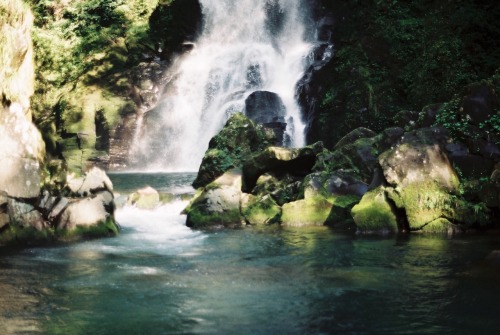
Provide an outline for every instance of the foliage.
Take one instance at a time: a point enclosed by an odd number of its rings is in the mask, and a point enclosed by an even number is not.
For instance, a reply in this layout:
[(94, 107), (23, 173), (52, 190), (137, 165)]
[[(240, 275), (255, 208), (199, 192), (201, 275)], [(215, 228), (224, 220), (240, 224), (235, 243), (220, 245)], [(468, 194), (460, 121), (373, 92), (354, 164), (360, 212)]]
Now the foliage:
[(430, 0), (409, 2), (372, 0), (366, 1), (323, 1), (324, 10), (331, 10), (339, 19), (334, 31), (335, 55), (333, 61), (325, 68), (317, 86), (324, 87), (320, 97), (319, 112), (313, 121), (308, 142), (323, 140), (328, 148), (346, 132), (360, 125), (378, 131), (392, 125), (392, 117), (401, 110), (417, 110), (430, 103), (448, 101), (467, 84), (489, 77), (499, 69), (500, 59), (500, 28), (496, 22), (500, 14), (500, 4), (496, 1), (488, 0), (479, 2), (468, 0), (454, 2)]

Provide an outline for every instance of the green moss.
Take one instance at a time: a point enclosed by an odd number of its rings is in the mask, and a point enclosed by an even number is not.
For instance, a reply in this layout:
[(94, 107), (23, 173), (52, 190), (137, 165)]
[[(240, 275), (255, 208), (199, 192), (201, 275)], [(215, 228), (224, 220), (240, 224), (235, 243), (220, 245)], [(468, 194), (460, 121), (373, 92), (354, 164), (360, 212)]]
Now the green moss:
[(241, 223), (241, 219), (239, 209), (234, 209), (228, 210), (221, 212), (207, 212), (202, 210), (198, 207), (194, 206), (187, 212), (187, 219), (186, 223), (188, 227), (200, 229), (209, 228), (215, 228), (219, 226), (230, 227), (239, 226)]
[(351, 129), (361, 125), (378, 132), (391, 125), (395, 111), (404, 110), (420, 110), (423, 105), (449, 100), (467, 84), (489, 77), (498, 70), (500, 59), (500, 32), (497, 24), (500, 8), (494, 0), (449, 2), (445, 5), (423, 1), (404, 2), (400, 1), (340, 1), (333, 0), (323, 2), (340, 19), (336, 24), (334, 38), (336, 52), (334, 58), (321, 74), (315, 75), (314, 81), (320, 89), (318, 112), (312, 116), (311, 130), (308, 134), (309, 144), (322, 139), (330, 149), (338, 139)]
[(119, 234), (119, 228), (115, 221), (112, 217), (108, 217), (105, 221), (99, 222), (98, 224), (90, 226), (78, 226), (74, 229), (69, 230), (67, 229), (56, 230), (55, 233), (56, 239), (59, 241), (67, 242), (79, 240), (84, 239), (90, 239), (102, 237), (106, 237), (115, 236)]
[(441, 218), (434, 220), (423, 226), (420, 231), (424, 232), (425, 233), (447, 233), (447, 234), (455, 232), (461, 230), (458, 226), (453, 224), (448, 220), (444, 218)]
[(358, 231), (362, 233), (398, 232), (399, 231), (397, 217), (386, 197), (385, 190), (382, 186), (366, 193), (358, 204), (353, 207), (351, 213), (356, 224)]
[(300, 200), (285, 204), (282, 207), (282, 216), (281, 220), (283, 225), (288, 226), (324, 225), (327, 221), (333, 205), (322, 197), (313, 197), (301, 200)]
[(10, 225), (6, 228), (3, 228), (0, 234), (0, 245), (39, 245), (50, 244), (60, 242), (71, 242), (84, 239), (92, 239), (102, 237), (107, 237), (119, 235), (119, 228), (112, 217), (107, 218), (109, 219), (92, 226), (79, 226), (74, 229), (70, 230), (65, 229), (57, 230), (53, 228), (47, 228), (42, 230), (38, 230), (32, 227), (25, 227), (14, 225)]
[(254, 225), (263, 224), (273, 224), (279, 222), (281, 217), (281, 208), (269, 195), (261, 197), (256, 197), (252, 195), (248, 195), (248, 201), (244, 206), (242, 202), (241, 213), (247, 223)]

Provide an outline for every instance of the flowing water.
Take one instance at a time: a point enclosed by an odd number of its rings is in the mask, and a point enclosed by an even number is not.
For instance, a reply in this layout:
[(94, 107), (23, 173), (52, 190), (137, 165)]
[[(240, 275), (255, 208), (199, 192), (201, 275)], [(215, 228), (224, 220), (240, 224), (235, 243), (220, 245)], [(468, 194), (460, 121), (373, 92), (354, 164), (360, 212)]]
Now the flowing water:
[(295, 97), (295, 86), (308, 63), (308, 55), (311, 45), (305, 42), (304, 16), (307, 12), (301, 0), (201, 0), (204, 21), (202, 33), (191, 52), (178, 60), (174, 67), (176, 71), (175, 78), (166, 89), (166, 95), (157, 108), (146, 116), (144, 123), (145, 131), (133, 150), (132, 157), (141, 168), (157, 171), (196, 171), (210, 140), (222, 127), (231, 114), (244, 111), (244, 101), (253, 91), (262, 90), (275, 92), (281, 97), (286, 108), (287, 133), (292, 138), (294, 146), (304, 145), (303, 125)]
[[(185, 226), (185, 217), (179, 214), (186, 202), (177, 201), (150, 211), (127, 207), (118, 210), (117, 217), (123, 232), (117, 237), (53, 247), (16, 250), (0, 250), (0, 334), (111, 334), (440, 334), (496, 334), (499, 328), (500, 266), (498, 259), (487, 259), (492, 251), (500, 249), (499, 235), (450, 237), (442, 236), (360, 237), (348, 232), (337, 232), (324, 227), (304, 228), (256, 227), (210, 232), (193, 231)], [(111, 175), (117, 191), (125, 191), (149, 184), (166, 192), (183, 193), (188, 191), (193, 174), (159, 174), (143, 175)]]

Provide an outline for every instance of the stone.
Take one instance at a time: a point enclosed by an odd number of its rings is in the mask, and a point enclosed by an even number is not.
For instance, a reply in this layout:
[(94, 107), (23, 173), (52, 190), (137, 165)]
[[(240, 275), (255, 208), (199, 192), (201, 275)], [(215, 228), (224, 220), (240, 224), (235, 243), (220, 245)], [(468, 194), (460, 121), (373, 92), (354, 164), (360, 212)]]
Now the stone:
[(241, 213), (245, 220), (247, 224), (254, 225), (262, 225), (278, 223), (281, 218), (281, 208), (273, 199), (270, 195), (266, 195), (262, 197), (258, 197), (251, 194), (243, 194), (241, 198), (241, 202), (240, 207), (241, 209)]
[(312, 196), (319, 195), (329, 198), (338, 196), (351, 195), (361, 198), (368, 190), (368, 185), (365, 183), (355, 178), (355, 174), (349, 171), (340, 170), (330, 173), (321, 172), (308, 175), (303, 181), (304, 197), (307, 198)]
[(499, 106), (499, 100), (493, 87), (484, 83), (477, 83), (468, 87), (464, 96), (460, 110), (461, 115), (465, 116), (472, 124), (477, 125), (488, 120), (495, 112), (495, 108)]
[(61, 199), (56, 200), (56, 203), (52, 208), (47, 217), (51, 221), (55, 221), (66, 208), (70, 203), (69, 199), (65, 197), (59, 198)]
[(96, 197), (90, 198), (79, 199), (70, 203), (64, 211), (57, 225), (57, 229), (64, 229), (71, 230), (81, 226), (85, 227), (94, 226), (106, 221), (110, 218), (110, 214), (106, 210), (103, 201), (100, 197)]
[(282, 206), (282, 218), (281, 216), (282, 225), (287, 226), (311, 226), (324, 225), (327, 223), (333, 204), (321, 197), (312, 197), (306, 199), (298, 200), (293, 202), (287, 203)]
[(362, 127), (360, 127), (355, 129), (347, 134), (341, 139), (340, 139), (334, 147), (334, 150), (338, 149), (346, 145), (354, 143), (357, 140), (361, 138), (370, 138), (376, 136), (376, 133), (369, 129)]
[(21, 105), (14, 103), (0, 113), (0, 160), (2, 163), (2, 172), (0, 175), (0, 191), (5, 191), (10, 197), (21, 198), (37, 198), (40, 194), (41, 172), (45, 154), (45, 144), (39, 131), (24, 114)]
[(84, 176), (80, 177), (76, 177), (74, 173), (68, 174), (67, 179), (67, 185), (73, 194), (80, 196), (87, 196), (98, 192), (104, 190), (111, 192), (113, 191), (113, 186), (111, 181), (105, 172), (97, 167), (92, 167)]
[(148, 186), (129, 195), (127, 199), (127, 204), (135, 206), (142, 209), (152, 209), (156, 207), (160, 204), (160, 196), (157, 190), (149, 186)]
[(251, 157), (244, 162), (242, 170), (242, 191), (249, 193), (255, 186), (258, 179), (262, 174), (275, 171), (283, 173), (288, 173), (295, 176), (303, 177), (310, 173), (316, 161), (316, 156), (323, 151), (323, 144), (319, 142), (312, 145), (296, 149), (290, 149), (279, 147), (269, 147), (261, 152)]
[(412, 144), (406, 143), (399, 145), (393, 149), (388, 150), (379, 156), (379, 162), (388, 183), (394, 186), (405, 187), (412, 183), (421, 182), (428, 180), (432, 180), (447, 191), (454, 193), (458, 192), (459, 184), (459, 180), (446, 155), (437, 144), (431, 145), (416, 142)]
[(196, 228), (205, 228), (221, 226), (229, 227), (241, 225), (241, 220), (239, 206), (240, 202), (241, 192), (238, 190), (228, 186), (223, 186), (218, 188), (205, 190), (192, 201), (187, 212), (186, 226)]
[(286, 109), (280, 97), (276, 93), (265, 91), (255, 91), (249, 95), (245, 101), (245, 113), (250, 119), (259, 124), (261, 124), (265, 127), (272, 130), (276, 138), (273, 144), (279, 146), (286, 146), (289, 140), (285, 132), (288, 124), (285, 121)]
[(245, 114), (248, 118), (257, 123), (262, 124), (272, 123), (276, 122), (283, 123), (285, 122), (286, 109), (281, 98), (275, 92), (261, 91), (255, 91), (248, 96), (245, 101)]
[(241, 189), (241, 173), (238, 169), (234, 169), (227, 172), (205, 187), (199, 189), (186, 208), (182, 213), (187, 214), (186, 226), (196, 228), (214, 228), (222, 226), (227, 227), (233, 227), (242, 225), (242, 218), (240, 215), (240, 203), (242, 194)]
[(382, 186), (368, 192), (364, 195), (359, 203), (352, 208), (351, 213), (358, 232), (363, 234), (382, 233), (392, 233), (397, 232), (401, 229), (398, 225), (398, 218), (388, 200), (386, 195), (385, 188)]
[(256, 124), (241, 113), (236, 113), (230, 117), (223, 129), (215, 136), (211, 139), (208, 149), (205, 154), (199, 169), (197, 177), (193, 183), (193, 187), (197, 188), (205, 186), (212, 182), (229, 170), (241, 166), (242, 162), (255, 153), (264, 149), (276, 140), (273, 131), (267, 131), (261, 126)]
[(31, 227), (36, 229), (40, 231), (47, 227), (40, 212), (36, 210), (34, 206), (28, 203), (23, 202), (15, 199), (9, 198), (8, 203), (8, 212), (10, 219), (10, 224), (20, 227), (28, 228)]

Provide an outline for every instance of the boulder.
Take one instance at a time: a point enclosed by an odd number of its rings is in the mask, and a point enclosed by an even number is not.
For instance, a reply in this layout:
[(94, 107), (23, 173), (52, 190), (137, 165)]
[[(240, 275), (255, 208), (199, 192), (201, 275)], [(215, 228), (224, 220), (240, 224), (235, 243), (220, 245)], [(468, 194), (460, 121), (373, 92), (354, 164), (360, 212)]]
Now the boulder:
[(359, 233), (365, 234), (378, 233), (392, 233), (397, 232), (403, 228), (398, 225), (398, 219), (396, 214), (387, 197), (385, 188), (381, 186), (366, 193), (358, 204), (353, 207), (351, 213)]
[(303, 190), (305, 198), (318, 195), (328, 198), (349, 195), (356, 196), (360, 198), (368, 191), (368, 185), (365, 183), (357, 179), (354, 172), (347, 170), (338, 170), (331, 173), (319, 172), (308, 175), (303, 182)]
[(240, 214), (241, 186), (241, 172), (232, 169), (205, 187), (199, 189), (183, 213), (187, 214), (186, 226), (196, 228), (211, 228), (223, 226), (228, 227), (232, 227), (241, 225), (242, 221)]
[(251, 225), (258, 225), (271, 224), (280, 222), (282, 209), (274, 200), (270, 195), (266, 195), (262, 197), (258, 197), (251, 194), (246, 194), (242, 194), (240, 207), (241, 209), (241, 213), (247, 223)]
[(334, 147), (334, 150), (338, 149), (345, 146), (353, 143), (357, 140), (361, 138), (370, 138), (376, 136), (377, 134), (371, 130), (363, 127), (360, 127), (355, 129), (347, 134), (341, 139), (340, 139)]
[(32, 227), (40, 231), (45, 228), (47, 228), (47, 224), (45, 223), (41, 213), (32, 205), (15, 199), (9, 198), (8, 203), (8, 212), (10, 220), (10, 224), (19, 227), (27, 228)]
[(282, 207), (282, 214), (281, 221), (283, 226), (301, 226), (324, 225), (326, 224), (333, 206), (332, 203), (321, 197), (312, 197), (310, 198), (304, 199), (284, 204)]
[(286, 109), (281, 98), (275, 92), (261, 91), (255, 91), (248, 96), (245, 101), (245, 115), (253, 121), (257, 123), (266, 125), (266, 124), (275, 122), (284, 123), (285, 121)]
[(499, 100), (495, 92), (495, 88), (485, 83), (477, 83), (467, 87), (462, 103), (461, 107), (459, 110), (462, 116), (463, 116), (470, 122), (475, 125), (477, 125), (488, 120), (491, 116), (495, 114), (495, 110), (499, 105)]
[(80, 177), (76, 177), (74, 173), (69, 174), (67, 177), (67, 185), (72, 193), (78, 196), (85, 196), (99, 192), (105, 190), (112, 192), (113, 190), (113, 186), (111, 181), (105, 172), (97, 167), (93, 167), (92, 169), (87, 172), (84, 176)]
[(417, 142), (405, 143), (397, 146), (393, 149), (388, 150), (379, 156), (379, 162), (386, 179), (389, 184), (403, 188), (413, 183), (426, 182), (424, 181), (431, 180), (444, 189), (450, 192), (454, 193), (458, 192), (459, 184), (459, 180), (446, 155), (440, 148), (438, 144), (431, 145)]
[(142, 209), (152, 209), (156, 207), (160, 204), (160, 196), (157, 190), (149, 186), (148, 186), (129, 195), (127, 199), (127, 204), (135, 206)]
[[(456, 224), (457, 230), (462, 230), (473, 227), (483, 227), (489, 224), (489, 215), (487, 210), (484, 205), (475, 205), (448, 193), (437, 183), (431, 180), (426, 180), (405, 185), (404, 187), (391, 188), (387, 188), (387, 195), (392, 201), (395, 207), (402, 210), (405, 215), (405, 229), (412, 231), (419, 231), (424, 229), (427, 225), (432, 224), (433, 229), (436, 230), (434, 221), (440, 219), (445, 219), (452, 223)], [(425, 228), (428, 232), (431, 229)]]
[(223, 129), (217, 135), (213, 137), (209, 143), (209, 147), (205, 154), (199, 169), (198, 174), (193, 183), (193, 187), (197, 188), (206, 186), (232, 168), (238, 167), (251, 155), (262, 150), (275, 141), (275, 134), (271, 131), (267, 131), (261, 126), (256, 124), (241, 113), (236, 113), (230, 117)]
[(242, 172), (242, 191), (250, 193), (255, 186), (259, 177), (265, 173), (272, 172), (288, 173), (294, 176), (304, 177), (310, 173), (316, 161), (316, 156), (323, 151), (323, 144), (319, 142), (312, 145), (296, 149), (290, 149), (279, 147), (269, 147), (261, 152), (251, 157), (244, 162)]
[(265, 173), (258, 178), (255, 186), (252, 191), (252, 194), (258, 196), (262, 197), (269, 194), (280, 207), (285, 203), (296, 200), (299, 195), (299, 191), (301, 179), (287, 173), (279, 173), (275, 175), (271, 173)]
[(61, 229), (72, 230), (78, 227), (87, 227), (96, 226), (105, 222), (113, 219), (113, 213), (109, 211), (113, 199), (113, 195), (107, 191), (102, 191), (91, 198), (75, 199), (69, 204), (63, 212), (56, 228)]
[(245, 101), (245, 113), (250, 119), (259, 124), (261, 124), (265, 127), (272, 130), (276, 138), (274, 145), (284, 146), (290, 141), (285, 133), (287, 125), (285, 121), (286, 109), (280, 97), (276, 93), (265, 91), (255, 91), (249, 95)]
[(2, 172), (0, 175), (0, 191), (5, 191), (10, 197), (21, 198), (37, 198), (40, 194), (41, 171), (45, 154), (45, 144), (39, 131), (26, 117), (21, 106), (16, 103), (12, 103), (9, 108), (5, 108), (0, 114), (0, 160), (2, 163)]

